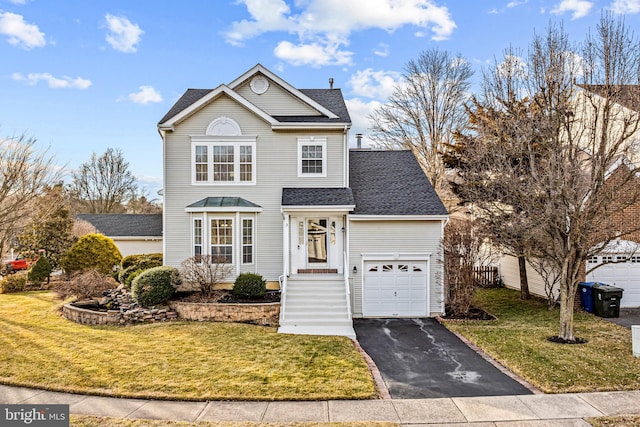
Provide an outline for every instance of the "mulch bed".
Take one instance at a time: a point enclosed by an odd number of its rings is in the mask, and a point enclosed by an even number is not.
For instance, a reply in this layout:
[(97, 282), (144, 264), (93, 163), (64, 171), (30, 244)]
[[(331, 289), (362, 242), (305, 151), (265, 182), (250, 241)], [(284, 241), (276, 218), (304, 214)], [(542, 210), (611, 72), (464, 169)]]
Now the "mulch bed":
[(280, 291), (267, 291), (264, 298), (254, 299), (239, 299), (234, 296), (230, 290), (216, 290), (208, 293), (196, 292), (182, 292), (176, 295), (173, 299), (174, 300), (182, 302), (205, 303), (265, 303), (280, 302)]
[(554, 343), (563, 344), (584, 344), (589, 343), (587, 339), (580, 338), (576, 338), (573, 340), (567, 340), (562, 338), (558, 336), (551, 336), (547, 338), (547, 340)]

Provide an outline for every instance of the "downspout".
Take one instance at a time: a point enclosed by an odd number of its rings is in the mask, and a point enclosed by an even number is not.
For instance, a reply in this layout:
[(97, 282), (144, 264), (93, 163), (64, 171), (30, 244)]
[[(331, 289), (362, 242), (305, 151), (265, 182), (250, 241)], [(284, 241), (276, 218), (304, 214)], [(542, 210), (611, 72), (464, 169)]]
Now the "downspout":
[(162, 235), (163, 237), (162, 242), (163, 260), (166, 261), (167, 259), (166, 243), (167, 241), (165, 233), (165, 230), (167, 230), (166, 221), (166, 206), (167, 208), (166, 199), (166, 157), (166, 131), (159, 128), (158, 127), (158, 131), (162, 139), (162, 156), (163, 162), (162, 169), (163, 173), (162, 184), (162, 207), (163, 205), (162, 214)]
[(348, 135), (348, 131), (349, 127), (345, 124), (343, 135), (344, 158), (343, 165), (344, 163), (343, 180), (343, 187), (349, 187), (349, 158)]

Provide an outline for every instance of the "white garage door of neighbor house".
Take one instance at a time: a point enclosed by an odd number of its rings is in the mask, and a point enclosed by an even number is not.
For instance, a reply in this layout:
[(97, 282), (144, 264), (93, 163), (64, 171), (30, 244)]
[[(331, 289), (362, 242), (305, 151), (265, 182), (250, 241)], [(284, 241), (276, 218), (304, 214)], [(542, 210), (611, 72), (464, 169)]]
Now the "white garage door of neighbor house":
[(428, 313), (427, 301), (428, 289), (428, 268), (427, 261), (365, 261), (364, 266), (363, 313), (364, 317), (426, 317)]
[(620, 307), (640, 307), (640, 256), (636, 255), (629, 256), (621, 255), (603, 255), (595, 257), (587, 263), (587, 270), (593, 267), (595, 262), (600, 263), (627, 260), (623, 262), (602, 265), (588, 274), (585, 279), (589, 282), (598, 282), (618, 287), (624, 289), (620, 303)]

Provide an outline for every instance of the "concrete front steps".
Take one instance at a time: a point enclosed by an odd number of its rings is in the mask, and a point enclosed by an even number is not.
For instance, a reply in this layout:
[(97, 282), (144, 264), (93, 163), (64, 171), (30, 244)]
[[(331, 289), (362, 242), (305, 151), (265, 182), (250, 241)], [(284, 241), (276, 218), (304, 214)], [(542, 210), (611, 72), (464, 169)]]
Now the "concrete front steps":
[(355, 333), (352, 320), (349, 315), (343, 276), (335, 274), (304, 274), (292, 276), (288, 279), (286, 291), (284, 298), (284, 310), (278, 331), (280, 333), (319, 335), (334, 335), (345, 336), (355, 339)]

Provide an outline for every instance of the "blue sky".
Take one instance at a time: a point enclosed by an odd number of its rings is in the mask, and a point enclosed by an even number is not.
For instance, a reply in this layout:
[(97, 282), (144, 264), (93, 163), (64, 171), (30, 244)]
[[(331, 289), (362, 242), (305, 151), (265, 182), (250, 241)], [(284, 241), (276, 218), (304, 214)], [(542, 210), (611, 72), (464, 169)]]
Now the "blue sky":
[(92, 152), (103, 153), (108, 147), (121, 148), (139, 182), (152, 196), (162, 185), (162, 146), (155, 124), (187, 88), (213, 88), (229, 82), (259, 62), (297, 88), (327, 88), (330, 76), (343, 91), (353, 120), (351, 135), (367, 132), (367, 114), (385, 100), (407, 61), (418, 56), (420, 51), (437, 47), (465, 57), (474, 67), (478, 78), (482, 67), (494, 61), (509, 45), (525, 50), (535, 32), (543, 32), (549, 23), (562, 23), (574, 42), (582, 40), (589, 29), (594, 29), (604, 9), (624, 16), (629, 27), (640, 31), (640, 0), (467, 0), (268, 0), (202, 1), (136, 0), (0, 0), (0, 135), (5, 137), (25, 133), (36, 138), (40, 147), (49, 149), (60, 165), (71, 169), (88, 160)]

